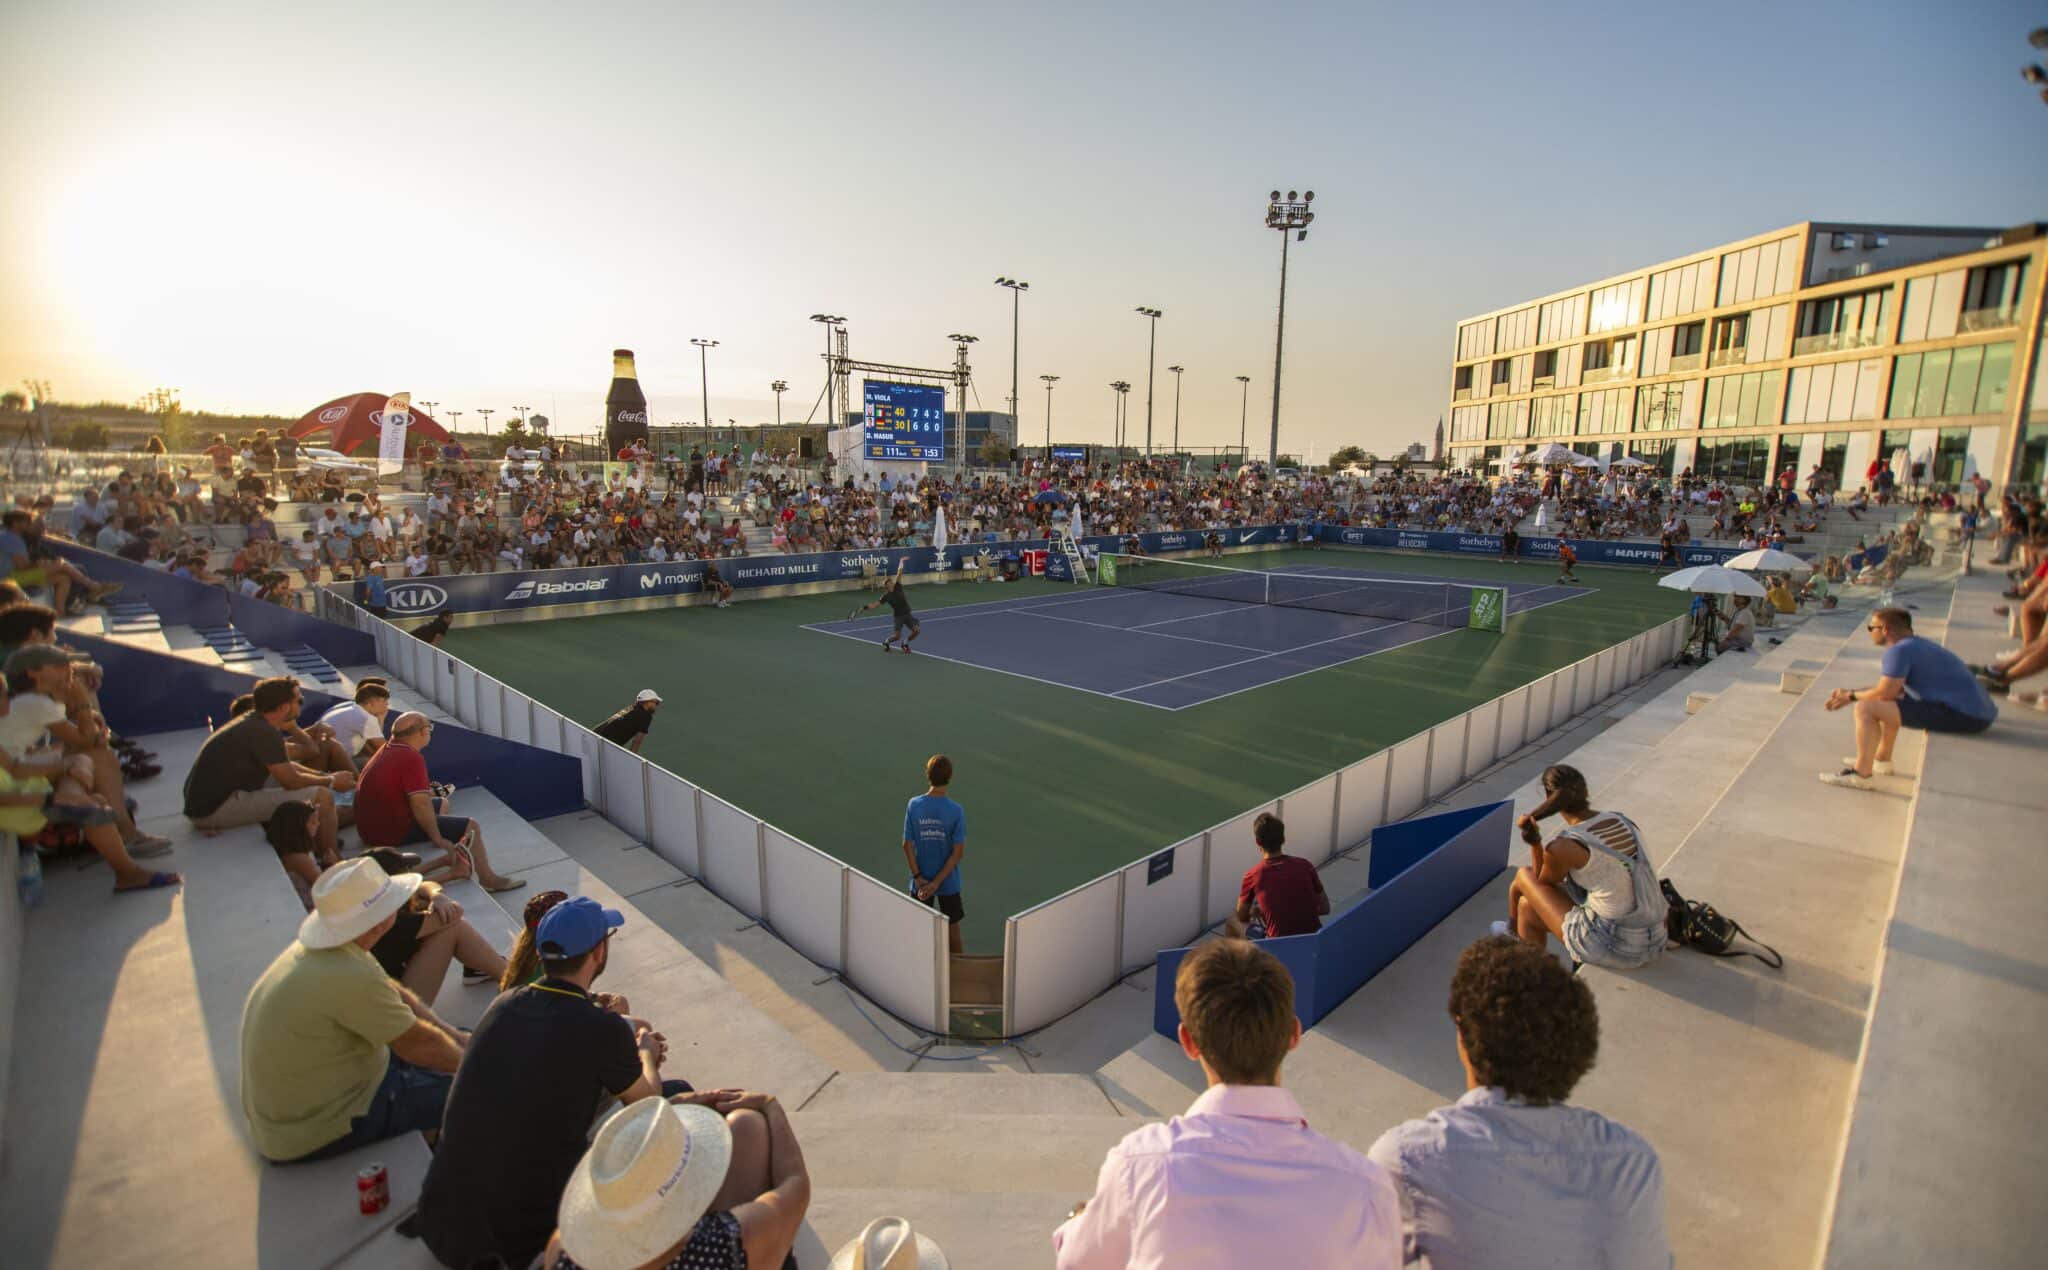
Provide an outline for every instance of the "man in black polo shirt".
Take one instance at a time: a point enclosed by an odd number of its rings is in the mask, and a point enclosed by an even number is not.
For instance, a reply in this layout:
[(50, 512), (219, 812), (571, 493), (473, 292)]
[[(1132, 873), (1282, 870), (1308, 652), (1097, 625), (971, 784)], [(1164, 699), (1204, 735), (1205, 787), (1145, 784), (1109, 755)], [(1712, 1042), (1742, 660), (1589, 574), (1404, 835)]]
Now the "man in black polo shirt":
[(526, 1266), (542, 1251), (551, 1235), (564, 1187), (585, 1151), (592, 1122), (606, 1102), (688, 1093), (688, 1083), (661, 1079), (667, 1041), (645, 1022), (609, 1012), (591, 999), (589, 988), (608, 963), (608, 939), (624, 918), (587, 897), (573, 897), (550, 909), (534, 933), (544, 976), (536, 983), (511, 990), (494, 1001), (474, 1030), (446, 1102), (439, 1144), (423, 1185), (418, 1213), (418, 1233), (442, 1264), (463, 1269), (499, 1256), (507, 1266)]
[(634, 704), (615, 713), (592, 730), (600, 737), (629, 749), (636, 754), (640, 753), (644, 739), (651, 727), (652, 718), (663, 700), (653, 689), (644, 689), (638, 693)]

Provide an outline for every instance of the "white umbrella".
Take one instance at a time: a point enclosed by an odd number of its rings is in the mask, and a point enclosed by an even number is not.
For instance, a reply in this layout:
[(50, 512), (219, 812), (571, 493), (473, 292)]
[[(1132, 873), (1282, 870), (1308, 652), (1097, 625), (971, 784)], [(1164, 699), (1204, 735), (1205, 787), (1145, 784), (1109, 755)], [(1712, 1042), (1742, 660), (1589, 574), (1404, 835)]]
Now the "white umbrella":
[(1069, 535), (1076, 543), (1084, 536), (1084, 530), (1081, 507), (1078, 499), (1076, 499), (1071, 509)]
[(1549, 442), (1521, 456), (1520, 462), (1544, 465), (1567, 465), (1574, 464), (1582, 457), (1568, 447), (1557, 442)]
[(1610, 467), (1635, 468), (1644, 468), (1652, 466), (1649, 462), (1632, 455), (1626, 455), (1611, 462)]
[(1760, 584), (1746, 574), (1722, 566), (1704, 565), (1680, 570), (1660, 578), (1657, 584), (1661, 587), (1700, 594), (1723, 594), (1764, 598), (1765, 590)]
[(1576, 455), (1570, 461), (1572, 466), (1580, 468), (1600, 468), (1600, 462), (1597, 458)]
[(943, 555), (948, 545), (947, 525), (944, 507), (942, 503), (938, 508), (936, 514), (932, 540), (934, 551)]
[(1762, 548), (1739, 555), (1724, 562), (1723, 567), (1734, 570), (1747, 571), (1792, 573), (1812, 573), (1814, 565), (1793, 554), (1769, 548)]

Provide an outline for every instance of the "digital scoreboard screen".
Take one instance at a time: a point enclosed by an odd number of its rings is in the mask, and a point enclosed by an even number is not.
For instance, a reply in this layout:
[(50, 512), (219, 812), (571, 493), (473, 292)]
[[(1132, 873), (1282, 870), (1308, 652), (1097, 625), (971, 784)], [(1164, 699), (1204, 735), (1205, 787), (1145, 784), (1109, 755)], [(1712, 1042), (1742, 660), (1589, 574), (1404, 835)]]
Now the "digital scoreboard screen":
[(946, 408), (944, 387), (869, 380), (863, 383), (865, 456), (871, 459), (939, 462), (945, 459)]
[(1062, 462), (1085, 462), (1087, 458), (1087, 451), (1085, 447), (1068, 447), (1054, 446), (1051, 451), (1051, 457), (1053, 461)]

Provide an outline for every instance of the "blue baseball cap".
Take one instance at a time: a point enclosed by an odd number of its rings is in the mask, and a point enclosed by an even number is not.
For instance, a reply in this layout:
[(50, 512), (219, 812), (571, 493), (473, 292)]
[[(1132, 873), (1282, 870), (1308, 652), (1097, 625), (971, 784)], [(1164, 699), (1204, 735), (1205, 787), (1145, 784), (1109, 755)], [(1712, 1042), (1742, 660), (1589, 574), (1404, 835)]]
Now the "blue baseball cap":
[(543, 916), (535, 932), (535, 945), (541, 956), (550, 959), (574, 957), (593, 949), (624, 923), (622, 912), (602, 907), (595, 899), (580, 896), (570, 898), (556, 905)]

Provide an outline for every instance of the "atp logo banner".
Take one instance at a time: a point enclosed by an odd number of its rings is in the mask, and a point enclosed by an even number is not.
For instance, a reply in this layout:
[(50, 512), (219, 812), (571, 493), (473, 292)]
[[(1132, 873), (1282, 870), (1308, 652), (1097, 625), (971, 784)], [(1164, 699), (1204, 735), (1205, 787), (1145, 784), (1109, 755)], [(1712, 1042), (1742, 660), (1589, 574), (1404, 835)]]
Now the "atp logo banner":
[(1507, 605), (1507, 592), (1505, 588), (1485, 587), (1476, 587), (1471, 590), (1468, 623), (1470, 629), (1499, 633), (1503, 632)]

